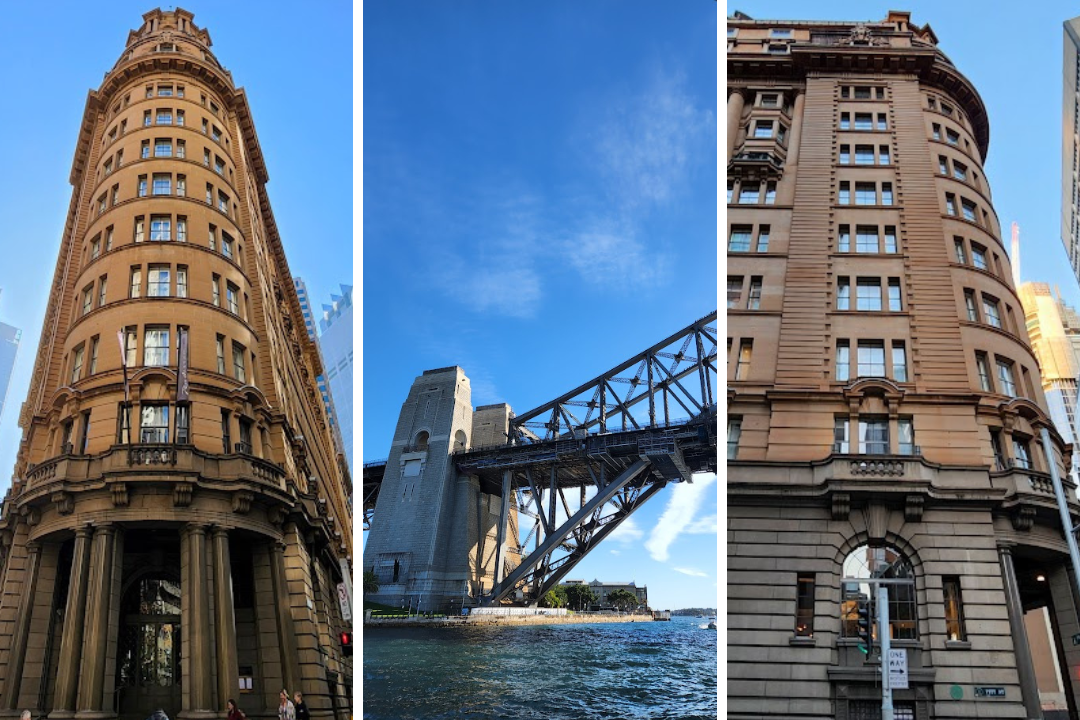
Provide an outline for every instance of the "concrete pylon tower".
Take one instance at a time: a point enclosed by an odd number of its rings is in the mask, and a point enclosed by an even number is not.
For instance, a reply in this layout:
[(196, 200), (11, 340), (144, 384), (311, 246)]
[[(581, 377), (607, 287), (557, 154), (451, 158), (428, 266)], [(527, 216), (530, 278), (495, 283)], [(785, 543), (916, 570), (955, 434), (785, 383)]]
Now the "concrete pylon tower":
[[(452, 453), (470, 448), (474, 435), (482, 445), (503, 443), (511, 409), (506, 405), (485, 406), (472, 411), (470, 382), (461, 368), (456, 366), (425, 371), (413, 383), (398, 420), (364, 554), (363, 570), (376, 573), (381, 589), (367, 598), (383, 604), (433, 610), (471, 601), (481, 589), (491, 590), (500, 498), (482, 491), (478, 479), (457, 474)], [(511, 512), (508, 546), (516, 547), (516, 512)]]

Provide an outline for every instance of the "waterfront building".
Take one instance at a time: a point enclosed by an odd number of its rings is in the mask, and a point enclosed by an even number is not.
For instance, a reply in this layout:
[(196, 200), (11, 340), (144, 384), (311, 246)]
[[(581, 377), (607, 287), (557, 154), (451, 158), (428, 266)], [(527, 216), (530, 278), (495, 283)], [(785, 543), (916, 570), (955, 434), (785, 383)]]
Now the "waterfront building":
[(8, 397), (11, 381), (21, 339), (22, 331), (8, 324), (0, 322), (0, 423), (4, 417), (4, 411), (8, 404)]
[(647, 586), (637, 586), (635, 581), (625, 582), (611, 582), (595, 579), (587, 583), (583, 580), (567, 580), (562, 583), (566, 585), (577, 584), (587, 584), (598, 598), (597, 602), (601, 609), (610, 609), (611, 605), (608, 599), (609, 594), (617, 590), (623, 590), (634, 594), (638, 599), (640, 605), (648, 606)]
[(341, 285), (341, 295), (331, 294), (331, 305), (322, 304), (323, 312), (319, 322), (319, 345), (324, 358), (325, 378), (319, 388), (325, 402), (330, 405), (337, 419), (344, 453), (351, 471), (353, 458), (353, 310), (351, 285)]
[[(1080, 649), (1068, 640), (1078, 631), (1066, 546), (1053, 490), (1052, 469), (1062, 478), (1077, 514), (1066, 439), (1054, 427), (983, 168), (989, 147), (989, 119), (977, 90), (940, 49), (934, 30), (895, 10), (879, 21), (757, 21), (738, 13), (728, 20), (727, 177), (728, 419), (728, 717), (870, 718), (880, 712), (880, 656), (861, 652), (856, 620), (860, 600), (870, 597), (873, 578), (889, 578), (890, 642), (907, 656), (909, 688), (894, 691), (897, 718), (1041, 717), (1039, 685), (1024, 620), (1045, 607), (1071, 712), (1080, 688)], [(1040, 440), (1049, 436), (1049, 461)]]
[(23, 431), (11, 487), (0, 512), (0, 717), (28, 708), (35, 717), (143, 720), (158, 708), (179, 719), (221, 717), (228, 698), (236, 698), (251, 718), (275, 717), (280, 688), (303, 691), (313, 718), (351, 717), (352, 662), (341, 640), (350, 627), (337, 597), (349, 571), (352, 548), (348, 477), (336, 457), (314, 378), (322, 371), (317, 350), (302, 328), (302, 315), (267, 194), (268, 172), (246, 94), (213, 55), (210, 34), (185, 10), (146, 12), (101, 84), (87, 96), (70, 177), (73, 189), (30, 386), (19, 420)]

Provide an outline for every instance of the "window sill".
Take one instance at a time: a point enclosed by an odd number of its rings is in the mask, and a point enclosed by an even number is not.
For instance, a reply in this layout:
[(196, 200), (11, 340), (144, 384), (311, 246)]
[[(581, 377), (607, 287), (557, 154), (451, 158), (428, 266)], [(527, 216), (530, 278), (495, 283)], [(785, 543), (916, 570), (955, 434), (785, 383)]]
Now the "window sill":
[(789, 645), (791, 646), (816, 647), (816, 640), (814, 637), (794, 636), (789, 639)]

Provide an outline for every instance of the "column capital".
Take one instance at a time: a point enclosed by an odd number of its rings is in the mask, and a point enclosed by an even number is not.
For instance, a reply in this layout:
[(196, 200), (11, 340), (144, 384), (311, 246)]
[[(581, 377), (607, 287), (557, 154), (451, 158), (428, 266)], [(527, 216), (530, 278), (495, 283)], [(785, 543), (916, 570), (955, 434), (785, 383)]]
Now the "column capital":
[(1006, 540), (997, 540), (997, 547), (999, 554), (1003, 555), (1007, 555), (1011, 556), (1012, 552), (1012, 548), (1015, 547), (1016, 543)]
[(192, 535), (206, 535), (209, 527), (205, 524), (197, 522), (188, 522), (183, 527), (183, 531), (187, 534)]
[(213, 538), (228, 537), (230, 529), (218, 524), (213, 524), (209, 526), (210, 532)]
[(94, 529), (92, 525), (88, 524), (84, 524), (76, 527), (74, 531), (76, 538), (89, 538), (92, 534)]

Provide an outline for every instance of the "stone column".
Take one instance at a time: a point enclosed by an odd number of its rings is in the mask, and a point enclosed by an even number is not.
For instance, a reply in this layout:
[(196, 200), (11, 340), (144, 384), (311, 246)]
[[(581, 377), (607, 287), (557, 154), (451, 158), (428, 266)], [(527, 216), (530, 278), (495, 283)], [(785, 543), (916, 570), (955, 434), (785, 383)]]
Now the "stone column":
[(1014, 652), (1024, 705), (1028, 718), (1043, 718), (1035, 672), (1023, 618), (1023, 610), (1010, 547), (1006, 545), (999, 545), (998, 549), (1002, 570), (1011, 634), (1013, 638)]
[[(23, 668), (31, 626), (34, 597), (41, 555), (41, 544), (37, 541), (29, 541), (26, 545), (28, 553), (22, 590), (7, 671), (7, 676), (3, 686), (3, 709), (14, 711), (20, 708), (19, 699)], [(36, 706), (36, 697), (31, 705)]]
[(64, 629), (61, 642), (53, 711), (49, 715), (50, 719), (73, 718), (76, 707), (80, 663), (82, 656), (84, 627), (91, 556), (91, 526), (80, 526), (76, 531), (68, 594), (66, 603)]
[(187, 678), (190, 705), (179, 714), (179, 718), (205, 718), (218, 717), (213, 707), (212, 657), (210, 644), (212, 640), (210, 619), (206, 545), (206, 527), (198, 524), (187, 524), (182, 540), (187, 544), (187, 572), (182, 585), (182, 598), (183, 622), (189, 625), (188, 639), (190, 647), (185, 649), (188, 659), (189, 674)]
[(95, 527), (93, 536), (88, 578), (88, 590), (85, 609), (83, 655), (80, 675), (76, 717), (88, 719), (110, 717), (114, 714), (104, 710), (104, 684), (109, 634), (110, 604), (112, 589), (116, 527), (109, 522)]
[(297, 690), (300, 675), (297, 639), (291, 612), (289, 591), (287, 582), (284, 557), (285, 544), (280, 541), (272, 541), (270, 549), (271, 563), (271, 574), (274, 591), (283, 680), (290, 695)]
[(238, 671), (235, 617), (228, 530), (219, 526), (212, 529), (213, 554), (215, 577), (215, 604), (216, 614), (215, 621), (217, 637), (217, 671), (219, 698), (219, 707), (224, 708), (225, 702), (238, 691)]
[(802, 127), (803, 123), (803, 112), (805, 101), (805, 91), (798, 90), (795, 98), (792, 119), (792, 124), (790, 130), (786, 166), (789, 168), (798, 164), (799, 150), (799, 146), (801, 142)]
[(745, 101), (742, 90), (735, 90), (729, 94), (727, 104), (727, 162), (730, 163), (733, 153), (740, 127)]

